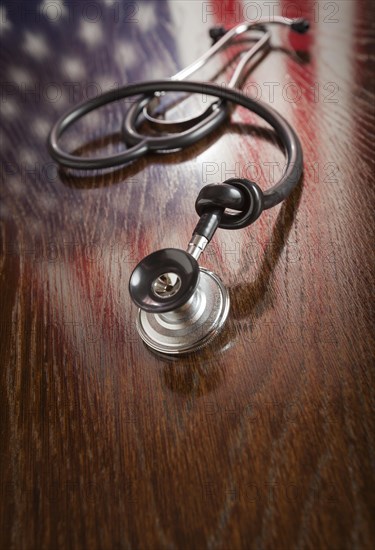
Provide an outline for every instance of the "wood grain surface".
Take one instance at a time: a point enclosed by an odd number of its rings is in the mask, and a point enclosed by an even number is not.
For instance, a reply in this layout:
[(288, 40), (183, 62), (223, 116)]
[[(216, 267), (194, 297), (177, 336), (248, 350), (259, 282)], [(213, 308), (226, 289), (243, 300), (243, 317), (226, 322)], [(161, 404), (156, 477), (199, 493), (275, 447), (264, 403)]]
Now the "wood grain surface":
[[(58, 549), (260, 549), (369, 549), (374, 547), (374, 473), (375, 460), (373, 308), (374, 110), (374, 3), (370, 1), (232, 2), (189, 0), (142, 2), (60, 2), (2, 2), (1, 15), (1, 329), (1, 549), (27, 550)], [(230, 290), (232, 305), (228, 325), (215, 343), (198, 353), (174, 360), (155, 355), (144, 346), (135, 331), (135, 311), (126, 289), (131, 271), (146, 254), (166, 246), (185, 248), (197, 220), (193, 202), (203, 185), (235, 176), (249, 177), (267, 189), (283, 170), (284, 156), (272, 131), (255, 116), (237, 107), (228, 123), (208, 138), (184, 151), (149, 156), (119, 169), (95, 174), (63, 172), (51, 160), (45, 146), (50, 125), (70, 106), (103, 90), (129, 82), (171, 76), (210, 46), (209, 28), (269, 15), (270, 5), (283, 15), (309, 17), (312, 29), (307, 36), (294, 36), (285, 29), (273, 28), (272, 50), (249, 71), (243, 90), (273, 105), (295, 127), (304, 148), (305, 168), (301, 184), (284, 204), (266, 212), (252, 227), (234, 232), (219, 230), (200, 263), (218, 273)], [(86, 117), (63, 140), (68, 150), (95, 155), (121, 150), (120, 123), (129, 103), (119, 102)], [(250, 46), (246, 41), (226, 51), (196, 75), (197, 79), (225, 82), (233, 69), (232, 56)]]

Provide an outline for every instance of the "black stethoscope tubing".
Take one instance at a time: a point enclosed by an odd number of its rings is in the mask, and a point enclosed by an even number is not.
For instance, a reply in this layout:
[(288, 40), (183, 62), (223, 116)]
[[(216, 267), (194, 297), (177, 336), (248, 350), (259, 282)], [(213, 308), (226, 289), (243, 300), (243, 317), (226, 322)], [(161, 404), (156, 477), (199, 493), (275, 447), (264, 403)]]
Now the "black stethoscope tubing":
[[(303, 169), (303, 156), (301, 144), (294, 130), (284, 117), (272, 108), (258, 100), (252, 99), (235, 89), (223, 88), (214, 84), (190, 81), (173, 81), (168, 79), (148, 81), (126, 85), (84, 102), (73, 108), (56, 122), (51, 131), (48, 140), (48, 147), (51, 155), (57, 162), (66, 167), (81, 170), (104, 169), (125, 164), (141, 157), (150, 152), (171, 148), (175, 142), (173, 134), (159, 137), (143, 135), (137, 132), (136, 125), (137, 119), (144, 106), (140, 101), (137, 109), (133, 109), (131, 121), (131, 132), (134, 137), (134, 146), (122, 152), (103, 158), (79, 157), (66, 152), (59, 146), (59, 140), (64, 132), (75, 122), (87, 114), (101, 107), (111, 103), (134, 95), (147, 94), (152, 95), (158, 92), (177, 92), (200, 93), (208, 95), (243, 106), (256, 114), (270, 124), (275, 131), (284, 148), (287, 159), (286, 169), (278, 182), (272, 187), (264, 192), (264, 209), (270, 208), (278, 204), (289, 195), (300, 179)], [(213, 106), (212, 117), (205, 118), (192, 128), (180, 134), (179, 147), (185, 147), (205, 137), (221, 124), (227, 115), (227, 110), (220, 109), (223, 118), (217, 115)]]

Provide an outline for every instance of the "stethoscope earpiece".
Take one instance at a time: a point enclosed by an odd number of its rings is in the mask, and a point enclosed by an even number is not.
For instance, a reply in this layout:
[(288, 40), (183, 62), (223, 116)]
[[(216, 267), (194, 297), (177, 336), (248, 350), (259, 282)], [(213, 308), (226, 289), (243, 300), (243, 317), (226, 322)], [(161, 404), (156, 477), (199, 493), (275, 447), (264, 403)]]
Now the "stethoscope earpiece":
[(135, 268), (130, 278), (129, 287), (131, 298), (138, 307), (137, 329), (143, 341), (154, 350), (166, 354), (178, 354), (196, 351), (208, 343), (219, 333), (227, 318), (230, 306), (229, 293), (217, 275), (199, 266), (192, 254), (179, 249), (167, 248), (155, 252), (144, 258)]

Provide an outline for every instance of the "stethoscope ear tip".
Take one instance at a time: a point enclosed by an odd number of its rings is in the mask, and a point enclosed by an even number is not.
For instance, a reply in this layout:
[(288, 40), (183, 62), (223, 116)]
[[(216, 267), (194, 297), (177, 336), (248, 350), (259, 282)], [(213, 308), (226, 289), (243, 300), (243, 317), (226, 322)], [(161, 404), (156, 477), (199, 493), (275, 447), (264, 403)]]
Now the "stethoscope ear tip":
[(217, 26), (209, 29), (209, 35), (211, 38), (214, 44), (226, 34), (227, 30), (222, 26)]
[(303, 18), (298, 18), (291, 23), (291, 29), (296, 32), (300, 34), (304, 34), (309, 30), (310, 26), (310, 24), (308, 20)]

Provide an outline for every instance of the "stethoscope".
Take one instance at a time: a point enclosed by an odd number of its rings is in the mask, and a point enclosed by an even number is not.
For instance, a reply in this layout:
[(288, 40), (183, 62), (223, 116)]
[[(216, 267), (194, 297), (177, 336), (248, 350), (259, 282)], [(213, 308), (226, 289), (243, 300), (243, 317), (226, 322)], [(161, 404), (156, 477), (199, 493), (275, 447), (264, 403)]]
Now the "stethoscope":
[[(270, 35), (264, 19), (252, 24), (242, 23), (228, 31), (220, 28), (210, 31), (215, 43), (208, 51), (193, 63), (169, 79), (130, 84), (108, 92), (82, 103), (63, 115), (52, 128), (48, 141), (49, 150), (54, 159), (67, 168), (88, 170), (105, 169), (125, 164), (151, 152), (163, 153), (184, 148), (205, 137), (219, 127), (229, 114), (228, 102), (243, 106), (258, 115), (271, 125), (283, 146), (286, 157), (286, 167), (279, 181), (268, 190), (262, 191), (257, 184), (246, 179), (232, 178), (220, 184), (206, 185), (199, 193), (195, 206), (200, 219), (193, 232), (186, 251), (173, 248), (162, 249), (147, 256), (136, 266), (130, 278), (129, 289), (132, 300), (138, 306), (137, 329), (144, 342), (155, 351), (168, 354), (176, 354), (196, 351), (211, 341), (222, 328), (228, 316), (230, 304), (228, 291), (217, 275), (198, 265), (198, 260), (218, 228), (229, 229), (241, 229), (253, 223), (265, 209), (271, 208), (285, 199), (299, 182), (303, 169), (303, 156), (300, 141), (290, 124), (270, 106), (248, 97), (236, 89), (243, 77), (246, 66), (255, 55), (269, 45)], [(122, 152), (103, 158), (80, 157), (66, 152), (59, 146), (60, 137), (72, 124), (87, 114), (105, 105), (135, 95), (142, 95), (129, 109), (123, 120), (122, 133), (125, 143), (130, 146)], [(211, 83), (184, 81), (234, 39), (247, 31), (256, 32), (257, 42), (240, 60), (227, 87), (221, 87)], [(154, 117), (153, 110), (163, 94), (170, 91), (204, 94), (218, 99), (202, 113), (190, 118), (172, 122)], [(272, 22), (289, 26), (294, 32), (305, 33), (310, 26), (306, 20), (275, 17)], [(155, 130), (161, 131), (161, 135), (148, 135), (140, 133), (140, 128), (145, 121)], [(225, 213), (226, 209), (235, 210), (235, 214)]]

